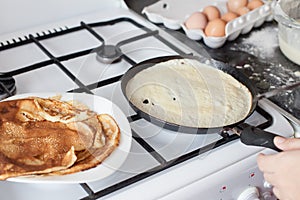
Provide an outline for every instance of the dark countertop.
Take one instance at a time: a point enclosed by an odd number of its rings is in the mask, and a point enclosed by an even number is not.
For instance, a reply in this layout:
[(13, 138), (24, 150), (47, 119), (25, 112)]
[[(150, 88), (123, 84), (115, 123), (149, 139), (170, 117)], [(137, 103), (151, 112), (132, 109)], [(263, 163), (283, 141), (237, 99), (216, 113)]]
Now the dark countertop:
[[(248, 34), (240, 35), (235, 41), (228, 41), (221, 48), (215, 49), (208, 48), (202, 41), (194, 41), (187, 38), (182, 30), (175, 31), (167, 29), (162, 25), (157, 25), (201, 54), (207, 54), (213, 58), (230, 64), (247, 75), (255, 86), (257, 87), (259, 93), (262, 93), (284, 85), (291, 84), (300, 81), (300, 66), (293, 63), (284, 56), (279, 48), (277, 35), (278, 29), (277, 24), (274, 20), (270, 22), (265, 22), (262, 26), (253, 29)], [(291, 91), (281, 93), (269, 99), (280, 107), (300, 120), (300, 87)], [(158, 0), (135, 1), (125, 1), (130, 8), (140, 14), (142, 9), (146, 6), (155, 2)]]
[(143, 8), (154, 3), (158, 1), (159, 0), (125, 0), (125, 2), (129, 8), (140, 14)]
[[(240, 70), (246, 74), (257, 88), (260, 93), (266, 92), (276, 88), (295, 83), (300, 81), (300, 77), (298, 74), (300, 71), (300, 66), (287, 59), (282, 53), (279, 47), (277, 34), (278, 32), (278, 27), (276, 21), (264, 23), (261, 27), (253, 29), (250, 33), (240, 36), (235, 40), (231, 42), (227, 42), (222, 48), (216, 49), (210, 49), (206, 47), (206, 49), (213, 58), (226, 62)], [(300, 87), (291, 91), (283, 92), (275, 96), (270, 98), (270, 100), (300, 120)], [(204, 45), (199, 42), (202, 47)]]

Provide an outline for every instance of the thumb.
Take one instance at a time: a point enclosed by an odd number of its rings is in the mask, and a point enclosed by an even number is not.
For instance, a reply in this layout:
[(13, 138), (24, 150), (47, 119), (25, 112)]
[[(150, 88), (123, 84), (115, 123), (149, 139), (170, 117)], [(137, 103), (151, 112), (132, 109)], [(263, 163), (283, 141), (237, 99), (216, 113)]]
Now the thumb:
[(280, 149), (285, 151), (289, 150), (293, 150), (300, 149), (300, 139), (294, 138), (286, 138), (278, 136), (277, 135), (274, 139), (274, 144)]

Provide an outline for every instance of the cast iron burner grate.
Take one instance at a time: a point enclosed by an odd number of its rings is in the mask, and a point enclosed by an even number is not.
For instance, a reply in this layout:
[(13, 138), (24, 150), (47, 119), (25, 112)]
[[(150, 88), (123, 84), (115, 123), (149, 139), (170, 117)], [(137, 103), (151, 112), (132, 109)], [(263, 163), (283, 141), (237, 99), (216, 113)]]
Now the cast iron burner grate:
[(15, 94), (16, 92), (16, 83), (14, 78), (5, 74), (1, 73), (3, 74), (0, 73), (0, 100), (2, 100), (11, 96)]
[[(76, 77), (64, 66), (63, 61), (75, 59), (79, 57), (87, 55), (93, 52), (97, 53), (98, 60), (102, 62), (116, 62), (122, 59), (132, 65), (137, 64), (129, 56), (120, 51), (120, 47), (129, 43), (148, 37), (153, 37), (161, 42), (176, 52), (180, 55), (185, 55), (185, 53), (173, 44), (160, 35), (158, 30), (151, 30), (144, 26), (129, 18), (117, 18), (117, 19), (101, 22), (87, 24), (82, 21), (79, 26), (71, 28), (67, 28), (56, 31), (50, 31), (46, 33), (26, 36), (25, 39), (13, 40), (13, 42), (0, 43), (0, 52), (6, 50), (22, 46), (28, 44), (35, 44), (49, 59), (11, 71), (5, 73), (10, 76), (0, 75), (0, 92), (2, 91), (2, 95), (4, 98), (12, 95), (16, 92), (15, 80), (11, 77), (24, 73), (55, 64), (79, 87), (68, 92), (85, 92), (90, 94), (94, 94), (91, 90), (119, 82), (123, 75), (118, 75), (87, 85), (84, 84)], [(110, 194), (153, 175), (158, 173), (198, 156), (203, 153), (207, 152), (239, 138), (237, 135), (233, 135), (221, 134), (222, 138), (215, 142), (206, 145), (168, 161), (158, 152), (153, 149), (151, 145), (136, 132), (132, 130), (133, 139), (159, 163), (159, 165), (134, 176), (114, 184), (104, 189), (97, 191), (93, 191), (86, 182), (79, 185), (87, 192), (87, 196), (82, 199), (94, 200)], [(100, 41), (101, 45), (96, 48), (81, 50), (57, 57), (51, 54), (49, 50), (40, 42), (43, 40), (53, 38), (76, 32), (83, 30), (87, 30)], [(107, 45), (102, 37), (93, 30), (96, 28), (117, 24), (122, 22), (127, 22), (144, 31), (145, 33), (139, 35), (122, 41), (114, 46)], [(267, 120), (256, 127), (264, 129), (272, 125), (273, 121), (272, 117), (266, 112), (258, 106), (256, 111)], [(136, 114), (133, 115), (128, 117), (129, 122), (132, 123), (142, 118)]]

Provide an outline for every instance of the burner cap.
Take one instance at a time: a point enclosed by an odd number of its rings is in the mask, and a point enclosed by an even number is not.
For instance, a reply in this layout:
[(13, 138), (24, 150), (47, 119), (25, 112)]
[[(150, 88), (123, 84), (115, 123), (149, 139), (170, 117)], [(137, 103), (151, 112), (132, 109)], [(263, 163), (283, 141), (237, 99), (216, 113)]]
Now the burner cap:
[(0, 100), (2, 100), (15, 94), (16, 92), (16, 86), (14, 78), (5, 74), (0, 73)]
[(102, 45), (102, 46), (98, 48), (97, 53), (97, 58), (100, 62), (109, 64), (111, 63), (120, 61), (122, 54), (121, 50), (117, 47), (112, 45)]

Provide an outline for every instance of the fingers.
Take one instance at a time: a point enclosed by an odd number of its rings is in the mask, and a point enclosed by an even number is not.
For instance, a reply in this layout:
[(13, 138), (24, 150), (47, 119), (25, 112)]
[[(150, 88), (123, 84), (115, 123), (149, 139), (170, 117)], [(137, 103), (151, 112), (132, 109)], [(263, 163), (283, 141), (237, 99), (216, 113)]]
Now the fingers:
[(277, 187), (273, 187), (272, 191), (273, 189), (273, 194), (279, 199), (281, 199), (280, 192), (278, 188)]
[(257, 158), (257, 160), (258, 166), (261, 171), (265, 173), (274, 173), (273, 165), (274, 166), (276, 166), (276, 159), (274, 157), (277, 155), (269, 155), (259, 154)]
[[(298, 187), (300, 184), (300, 172), (298, 167), (300, 166), (300, 149), (295, 150), (290, 150), (270, 155), (259, 154), (257, 157), (257, 163), (259, 168), (263, 173), (264, 179), (273, 186), (273, 191), (276, 196), (280, 199), (299, 199), (300, 195), (300, 191)], [(298, 139), (284, 139), (282, 143), (286, 143), (282, 146), (286, 145), (286, 149), (291, 148), (291, 149), (297, 147)]]
[(259, 154), (257, 158), (257, 161), (259, 169), (263, 172), (263, 174), (265, 181), (266, 181), (274, 186), (276, 186), (278, 183), (278, 178), (276, 173), (278, 173), (277, 165), (276, 163), (278, 162), (277, 155), (278, 154), (270, 155)]
[(280, 149), (284, 151), (291, 150), (293, 150), (300, 149), (300, 139), (294, 138), (286, 138), (278, 136), (274, 138), (274, 144)]
[(264, 180), (266, 181), (273, 186), (277, 186), (278, 184), (277, 175), (274, 173), (266, 173), (266, 172), (262, 175), (264, 176)]

